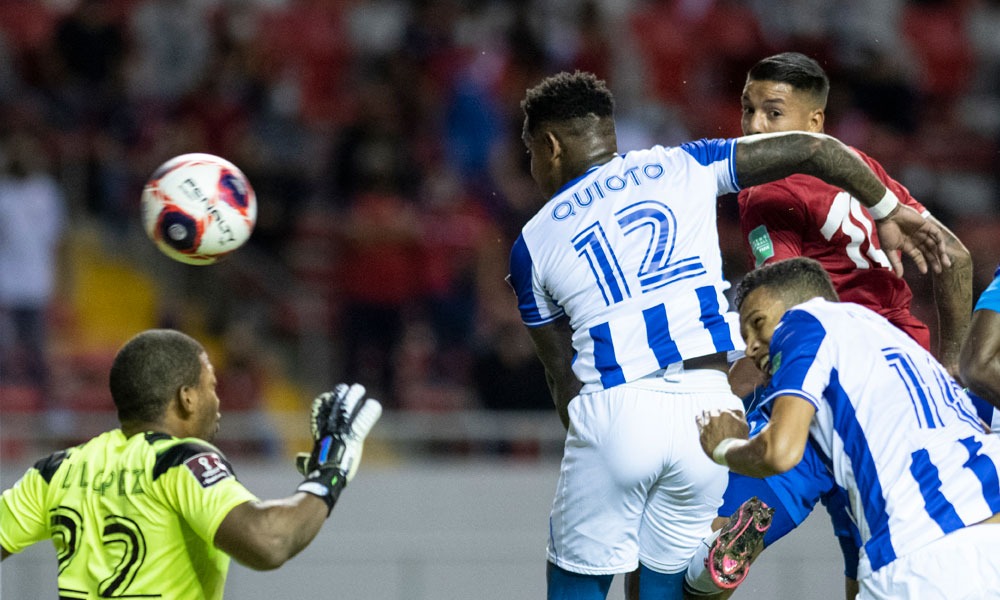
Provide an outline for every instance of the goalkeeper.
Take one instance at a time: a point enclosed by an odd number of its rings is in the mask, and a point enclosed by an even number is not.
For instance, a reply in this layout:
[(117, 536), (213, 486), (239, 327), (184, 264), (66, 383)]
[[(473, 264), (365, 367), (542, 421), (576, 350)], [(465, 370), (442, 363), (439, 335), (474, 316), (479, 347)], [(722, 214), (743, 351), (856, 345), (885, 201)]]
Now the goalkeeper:
[(342, 384), (315, 399), (312, 408), (313, 452), (298, 460), (305, 479), (291, 496), (278, 500), (260, 501), (238, 481), (228, 460), (211, 443), (220, 420), (215, 371), (203, 347), (191, 337), (173, 330), (147, 330), (132, 338), (117, 354), (110, 372), (110, 389), (122, 427), (104, 433), (79, 446), (57, 452), (35, 463), (14, 486), (0, 495), (0, 553), (4, 558), (48, 537), (55, 544), (58, 560), (59, 598), (155, 597), (167, 600), (221, 599), (230, 558), (258, 571), (277, 568), (307, 546), (316, 535), (358, 467), (365, 438), (381, 415), (381, 404), (366, 397), (363, 386)]

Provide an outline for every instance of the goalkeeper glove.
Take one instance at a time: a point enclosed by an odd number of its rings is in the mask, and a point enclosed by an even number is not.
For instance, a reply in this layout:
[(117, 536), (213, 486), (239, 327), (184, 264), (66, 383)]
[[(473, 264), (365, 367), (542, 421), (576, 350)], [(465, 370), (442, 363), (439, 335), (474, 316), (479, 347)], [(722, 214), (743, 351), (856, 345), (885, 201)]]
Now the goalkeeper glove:
[(306, 478), (296, 490), (318, 496), (328, 504), (328, 515), (346, 484), (353, 478), (360, 464), (364, 440), (381, 415), (382, 407), (377, 400), (364, 398), (365, 388), (359, 384), (338, 384), (333, 391), (319, 395), (313, 401), (311, 417), (311, 428), (314, 445), (311, 454), (299, 454), (296, 461), (299, 470)]

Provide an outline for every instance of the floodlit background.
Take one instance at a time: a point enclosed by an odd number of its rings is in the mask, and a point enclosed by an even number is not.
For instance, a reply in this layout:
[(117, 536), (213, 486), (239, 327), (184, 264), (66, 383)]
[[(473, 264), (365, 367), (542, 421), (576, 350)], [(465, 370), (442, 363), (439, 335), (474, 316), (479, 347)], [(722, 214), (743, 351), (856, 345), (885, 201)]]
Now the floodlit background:
[[(275, 574), (259, 575), (234, 567), (228, 591), (237, 598), (298, 596), (298, 590), (342, 590), (346, 598), (449, 598), (538, 597), (543, 593), (546, 520), (561, 453), (561, 430), (505, 277), (510, 244), (540, 202), (520, 139), (523, 90), (557, 70), (586, 69), (607, 79), (617, 98), (620, 149), (739, 135), (739, 98), (747, 68), (769, 54), (794, 49), (818, 58), (832, 79), (826, 131), (874, 156), (962, 239), (973, 253), (977, 296), (1000, 260), (1000, 3), (995, 0), (663, 0), (409, 0), (0, 0), (0, 482), (6, 488), (38, 457), (115, 426), (106, 374), (118, 346), (141, 329), (177, 327), (205, 342), (217, 367), (224, 415), (219, 442), (251, 489), (264, 497), (288, 494), (297, 481), (288, 457), (309, 446), (305, 411), (312, 397), (340, 380), (362, 381), (388, 408), (366, 450), (365, 467), (313, 547)], [(168, 260), (144, 237), (137, 212), (141, 187), (154, 168), (170, 156), (195, 151), (219, 154), (241, 166), (258, 193), (260, 221), (248, 246), (214, 267), (190, 267)], [(822, 515), (766, 556), (740, 596), (839, 597), (841, 562)], [(3, 562), (0, 593), (11, 598), (52, 597), (54, 585), (51, 547)], [(746, 268), (732, 197), (721, 199), (719, 223), (727, 272), (736, 281)], [(909, 265), (915, 312), (935, 328), (930, 282)]]

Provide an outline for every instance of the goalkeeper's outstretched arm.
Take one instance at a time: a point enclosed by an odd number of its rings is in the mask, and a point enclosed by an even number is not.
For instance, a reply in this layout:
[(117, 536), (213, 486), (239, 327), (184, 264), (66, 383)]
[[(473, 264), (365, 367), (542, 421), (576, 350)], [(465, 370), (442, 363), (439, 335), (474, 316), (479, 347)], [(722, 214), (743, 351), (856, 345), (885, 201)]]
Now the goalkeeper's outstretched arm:
[(354, 477), (360, 462), (364, 440), (381, 415), (381, 406), (376, 399), (365, 399), (363, 386), (339, 384), (334, 391), (322, 394), (313, 401), (311, 421), (314, 446), (312, 453), (301, 458), (299, 466), (306, 478), (293, 495), (283, 499), (243, 503), (232, 510), (224, 519), (215, 536), (215, 545), (245, 566), (259, 570), (276, 569), (304, 549), (316, 536), (345, 486)]

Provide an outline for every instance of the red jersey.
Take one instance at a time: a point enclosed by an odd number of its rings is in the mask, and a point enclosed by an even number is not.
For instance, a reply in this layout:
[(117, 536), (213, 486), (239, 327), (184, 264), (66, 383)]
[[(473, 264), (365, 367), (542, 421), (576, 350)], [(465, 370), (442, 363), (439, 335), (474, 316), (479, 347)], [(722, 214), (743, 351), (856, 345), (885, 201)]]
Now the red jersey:
[[(794, 175), (785, 179), (741, 190), (738, 198), (741, 232), (754, 267), (790, 257), (803, 256), (818, 260), (829, 274), (841, 300), (856, 303), (876, 311), (928, 349), (931, 343), (928, 327), (910, 312), (912, 293), (905, 281), (894, 274), (886, 254), (881, 250), (874, 222), (867, 210), (847, 192), (811, 176)], [(910, 195), (907, 189), (888, 175), (878, 162), (854, 149), (885, 185), (894, 192), (901, 202), (925, 215), (927, 209)]]

